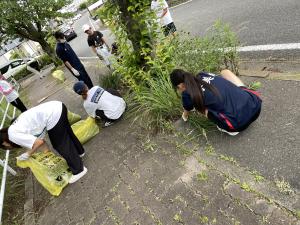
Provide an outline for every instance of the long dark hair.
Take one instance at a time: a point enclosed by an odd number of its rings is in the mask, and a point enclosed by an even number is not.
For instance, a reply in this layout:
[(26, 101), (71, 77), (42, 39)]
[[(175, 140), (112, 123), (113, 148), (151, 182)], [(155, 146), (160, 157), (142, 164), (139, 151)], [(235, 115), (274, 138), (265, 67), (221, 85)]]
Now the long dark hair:
[(3, 144), (4, 141), (8, 143), (13, 147), (11, 148), (20, 148), (22, 147), (18, 145), (9, 140), (8, 133), (8, 127), (6, 128), (4, 128), (0, 130), (0, 148), (4, 150), (9, 148), (5, 146)]
[(205, 112), (204, 99), (202, 87), (203, 88), (210, 90), (213, 94), (218, 95), (218, 91), (215, 87), (210, 84), (209, 84), (201, 79), (199, 79), (191, 73), (183, 70), (181, 69), (175, 69), (171, 72), (170, 76), (171, 82), (174, 87), (177, 87), (180, 83), (184, 83), (187, 93), (191, 96), (194, 106), (199, 112), (203, 113)]

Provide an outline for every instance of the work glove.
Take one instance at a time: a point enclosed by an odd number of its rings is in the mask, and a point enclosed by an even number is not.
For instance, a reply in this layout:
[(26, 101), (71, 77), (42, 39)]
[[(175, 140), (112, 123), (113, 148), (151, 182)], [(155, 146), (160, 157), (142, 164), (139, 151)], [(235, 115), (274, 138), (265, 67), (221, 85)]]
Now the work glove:
[(28, 160), (30, 156), (27, 152), (26, 152), (20, 155), (21, 156), (16, 157), (18, 161), (19, 160), (21, 161)]
[(97, 55), (101, 61), (102, 59), (103, 61), (103, 58), (98, 52)]
[(75, 76), (79, 76), (80, 74), (76, 69), (72, 68), (72, 71)]
[(183, 121), (186, 122), (187, 122), (188, 118), (188, 116), (185, 116), (183, 112), (182, 117)]

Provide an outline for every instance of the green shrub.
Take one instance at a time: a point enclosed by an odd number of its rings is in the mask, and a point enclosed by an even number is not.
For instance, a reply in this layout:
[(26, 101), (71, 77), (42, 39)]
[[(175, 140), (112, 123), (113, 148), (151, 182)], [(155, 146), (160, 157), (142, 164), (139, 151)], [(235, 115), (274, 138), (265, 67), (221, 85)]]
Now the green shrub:
[[(116, 73), (120, 74), (123, 82), (129, 87), (131, 94), (129, 98), (130, 114), (149, 128), (162, 129), (166, 120), (170, 120), (181, 117), (182, 109), (180, 98), (173, 89), (169, 79), (169, 74), (174, 67), (184, 69), (195, 74), (202, 70), (209, 72), (219, 72), (221, 68), (228, 68), (237, 74), (237, 53), (236, 49), (238, 42), (235, 34), (230, 29), (228, 25), (225, 25), (218, 21), (207, 34), (205, 37), (193, 37), (189, 35), (178, 35), (174, 38), (169, 37), (165, 38), (158, 30), (158, 24), (155, 20), (156, 16), (154, 12), (150, 11), (146, 2), (141, 0), (137, 1), (122, 1), (117, 4), (112, 0), (108, 0), (106, 4), (97, 11), (100, 18), (102, 18), (114, 34), (119, 47), (119, 59), (113, 63)], [(192, 116), (190, 122), (193, 126), (204, 127), (207, 125), (207, 120), (200, 117), (196, 119)], [(115, 78), (108, 78), (110, 83)], [(127, 11), (123, 10), (126, 5)]]
[(188, 123), (195, 129), (200, 133), (202, 133), (203, 129), (207, 130), (205, 131), (215, 130), (216, 126), (214, 123), (209, 120), (203, 115), (197, 112), (194, 112), (190, 114), (188, 119)]
[(87, 2), (84, 2), (79, 5), (79, 10), (83, 10), (87, 8)]
[(164, 129), (164, 124), (166, 120), (177, 118), (181, 115), (182, 108), (179, 96), (176, 93), (173, 88), (168, 76), (161, 75), (156, 78), (153, 78), (148, 81), (148, 87), (143, 87), (140, 91), (136, 93), (134, 91), (131, 95), (131, 98), (129, 98), (129, 115), (134, 116), (135, 121), (140, 121), (146, 128), (151, 129), (156, 129), (160, 130)]
[(23, 68), (14, 75), (14, 78), (15, 80), (19, 80), (29, 75), (30, 74), (32, 73), (25, 68), (27, 67), (25, 67)]
[(180, 35), (178, 39), (173, 41), (172, 43), (175, 48), (174, 57), (174, 62), (178, 68), (184, 69), (195, 74), (200, 71), (215, 72), (219, 72), (223, 67), (227, 68), (231, 70), (235, 73), (238, 73), (237, 60), (238, 62), (238, 55), (236, 49), (238, 45), (238, 40), (235, 34), (230, 30), (229, 26), (218, 21), (215, 24), (204, 37), (192, 37), (187, 34)]
[[(222, 67), (236, 68), (237, 60), (236, 46), (238, 42), (235, 36), (226, 25), (224, 26), (218, 21), (211, 31), (204, 37), (193, 37), (186, 35), (182, 38), (177, 38), (170, 41), (165, 39), (163, 43), (157, 43), (154, 54), (155, 56), (146, 63), (149, 65), (148, 71), (140, 70), (135, 72), (135, 81), (137, 77), (145, 78), (143, 83), (128, 83), (135, 90), (135, 94), (132, 99), (133, 105), (132, 110), (136, 118), (142, 121), (148, 128), (163, 129), (163, 121), (180, 117), (182, 112), (182, 108), (180, 99), (176, 94), (169, 80), (169, 74), (172, 69), (177, 68), (182, 68), (195, 74), (202, 70), (210, 72), (219, 72)], [(201, 133), (203, 129), (212, 130), (215, 125), (205, 117), (196, 113), (192, 113), (189, 118), (189, 124)], [(134, 68), (124, 68), (124, 72), (126, 81), (131, 81), (132, 72), (129, 72)]]
[(52, 50), (53, 48), (53, 51), (56, 47), (56, 41), (55, 37), (51, 34), (50, 34), (47, 39), (47, 42), (50, 46)]
[(54, 63), (52, 58), (47, 54), (42, 54), (44, 55), (39, 56), (37, 59), (39, 63), (41, 68), (45, 67), (45, 66), (50, 64), (53, 63)]
[(106, 89), (108, 88), (112, 88), (113, 89), (118, 90), (120, 89), (122, 85), (121, 76), (117, 73), (110, 73), (110, 74), (103, 76), (100, 79), (100, 86)]

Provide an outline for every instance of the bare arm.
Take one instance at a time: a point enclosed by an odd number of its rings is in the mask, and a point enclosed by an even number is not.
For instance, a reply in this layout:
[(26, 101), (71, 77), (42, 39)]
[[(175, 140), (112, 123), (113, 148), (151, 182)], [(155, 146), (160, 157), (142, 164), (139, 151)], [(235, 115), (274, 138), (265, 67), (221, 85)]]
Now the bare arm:
[(102, 36), (102, 40), (104, 44), (105, 44), (108, 49), (109, 51), (110, 49), (110, 47), (109, 46), (103, 37)]
[(184, 110), (183, 115), (184, 117), (188, 118), (190, 112), (186, 110)]
[(37, 138), (34, 143), (31, 150), (30, 150), (26, 152), (30, 155), (29, 156), (33, 154), (35, 151), (36, 153), (36, 150), (44, 144), (45, 144), (45, 141), (43, 139)]
[(168, 8), (164, 8), (163, 11), (162, 15), (160, 17), (162, 18), (167, 14), (168, 10)]
[(97, 55), (98, 55), (97, 50), (96, 52), (96, 47), (95, 46), (91, 46), (93, 52)]
[(205, 117), (209, 118), (208, 117), (208, 110), (206, 108), (204, 113)]

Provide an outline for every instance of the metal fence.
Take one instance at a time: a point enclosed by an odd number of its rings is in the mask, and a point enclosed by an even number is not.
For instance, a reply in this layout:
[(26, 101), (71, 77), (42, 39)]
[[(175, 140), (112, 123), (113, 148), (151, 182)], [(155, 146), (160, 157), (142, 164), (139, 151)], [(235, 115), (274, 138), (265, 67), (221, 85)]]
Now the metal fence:
[[(12, 175), (14, 175), (15, 177), (16, 173), (8, 164), (10, 150), (6, 150), (5, 159), (3, 160), (0, 159), (0, 164), (3, 168), (3, 172), (2, 177), (0, 195), (0, 224), (2, 224), (2, 216), (4, 199), (5, 189), (7, 173), (8, 170)], [(2, 95), (0, 102), (0, 113), (1, 111), (3, 116), (1, 122), (0, 129), (2, 129), (7, 119), (12, 120), (15, 116), (16, 112), (16, 108), (7, 102), (6, 106), (3, 109), (2, 106), (2, 102), (5, 101), (5, 96)], [(16, 80), (12, 78), (10, 78), (9, 81), (15, 88), (18, 92), (20, 86)], [(9, 115), (9, 111), (10, 107), (13, 107), (13, 110), (12, 115)]]

